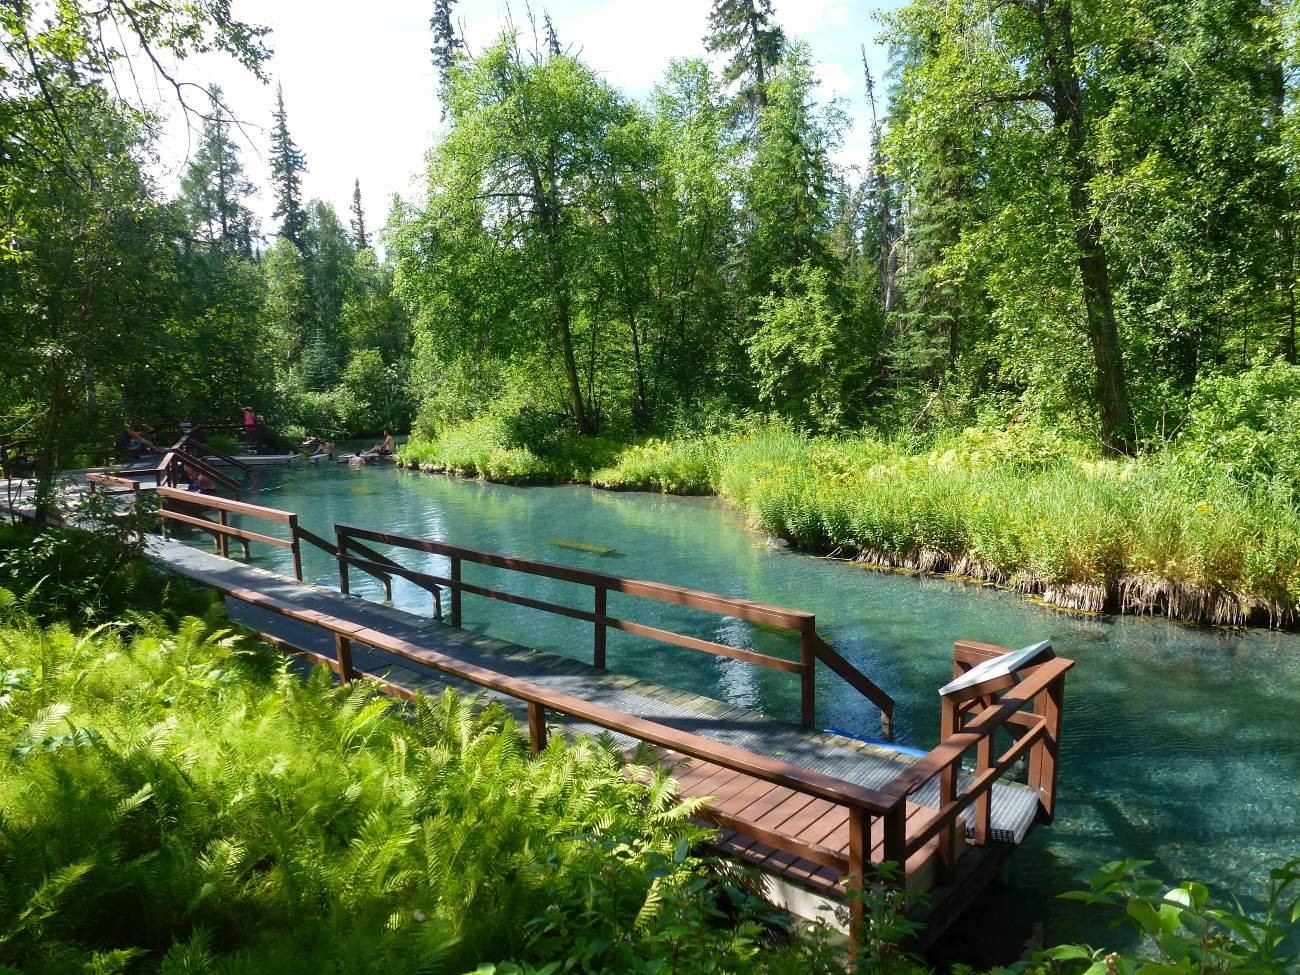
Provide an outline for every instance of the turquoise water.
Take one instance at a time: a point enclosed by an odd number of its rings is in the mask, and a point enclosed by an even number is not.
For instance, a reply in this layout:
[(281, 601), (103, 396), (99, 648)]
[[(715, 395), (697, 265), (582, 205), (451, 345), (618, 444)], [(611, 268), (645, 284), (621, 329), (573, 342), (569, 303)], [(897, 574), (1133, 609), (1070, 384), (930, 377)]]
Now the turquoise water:
[[(1197, 629), (1145, 618), (1083, 619), (1066, 616), (1011, 594), (954, 582), (881, 573), (798, 553), (746, 528), (737, 514), (716, 500), (602, 492), (580, 487), (514, 488), (377, 467), (354, 469), (331, 465), (263, 474), (262, 493), (246, 499), (299, 512), (304, 526), (332, 538), (334, 522), (347, 522), (634, 577), (658, 580), (815, 612), (825, 638), (897, 699), (896, 732), (899, 741), (929, 747), (939, 732), (936, 689), (950, 674), (953, 641), (962, 637), (1018, 647), (1045, 638), (1079, 665), (1068, 676), (1058, 814), (1053, 826), (1035, 832), (998, 886), (964, 925), (973, 940), (986, 940), (991, 924), (1004, 931), (1000, 951), (1017, 947), (1037, 921), (1050, 941), (1108, 937), (1098, 918), (1054, 897), (1100, 861), (1128, 857), (1154, 860), (1152, 871), (1169, 880), (1192, 877), (1255, 899), (1268, 869), (1300, 853), (1300, 636), (1263, 631), (1234, 632)], [(610, 668), (798, 720), (798, 677), (610, 633)], [(494, 636), (591, 660), (591, 625), (466, 595), (464, 623)], [(793, 658), (798, 649), (787, 637), (714, 616), (611, 594), (611, 613)], [(877, 735), (880, 715), (858, 695), (823, 668), (817, 687), (820, 725)], [(589, 589), (466, 565), (465, 579), (589, 609)], [(313, 549), (304, 552), (306, 576), (326, 585), (338, 582), (334, 561)], [(393, 600), (402, 608), (430, 612), (430, 595), (398, 579)], [(402, 563), (445, 574), (444, 559), (404, 552)], [(285, 552), (254, 545), (254, 562), (284, 569)], [(606, 557), (559, 546), (557, 538), (616, 549)], [(354, 572), (354, 592), (382, 599), (378, 583)]]

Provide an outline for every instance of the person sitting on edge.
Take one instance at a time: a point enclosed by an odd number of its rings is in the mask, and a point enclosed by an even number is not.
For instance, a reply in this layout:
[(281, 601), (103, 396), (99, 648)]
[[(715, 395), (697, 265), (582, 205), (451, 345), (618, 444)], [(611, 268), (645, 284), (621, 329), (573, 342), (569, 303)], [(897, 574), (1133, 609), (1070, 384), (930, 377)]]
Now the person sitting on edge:
[(384, 433), (384, 437), (381, 443), (372, 448), (367, 452), (382, 456), (391, 455), (395, 450), (395, 442), (390, 432), (386, 430)]
[(184, 464), (183, 470), (187, 483), (186, 491), (202, 493), (209, 493), (215, 490), (215, 483), (211, 477), (188, 464)]
[(137, 456), (145, 452), (160, 453), (160, 448), (149, 439), (140, 425), (130, 423), (126, 428), (124, 448)]
[(314, 458), (323, 456), (333, 460), (335, 449), (334, 445), (331, 440), (326, 439), (321, 441), (314, 452), (310, 457)]

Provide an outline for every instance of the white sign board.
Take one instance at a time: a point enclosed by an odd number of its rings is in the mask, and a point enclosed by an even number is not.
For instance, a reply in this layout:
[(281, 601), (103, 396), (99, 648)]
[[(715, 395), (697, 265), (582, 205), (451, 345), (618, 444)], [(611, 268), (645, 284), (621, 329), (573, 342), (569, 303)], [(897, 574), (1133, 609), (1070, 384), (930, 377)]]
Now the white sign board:
[(1042, 641), (1033, 645), (984, 661), (939, 689), (940, 697), (948, 697), (989, 681), (1002, 681), (1013, 676), (1020, 668), (1045, 660), (1052, 659), (1054, 655), (1050, 641)]

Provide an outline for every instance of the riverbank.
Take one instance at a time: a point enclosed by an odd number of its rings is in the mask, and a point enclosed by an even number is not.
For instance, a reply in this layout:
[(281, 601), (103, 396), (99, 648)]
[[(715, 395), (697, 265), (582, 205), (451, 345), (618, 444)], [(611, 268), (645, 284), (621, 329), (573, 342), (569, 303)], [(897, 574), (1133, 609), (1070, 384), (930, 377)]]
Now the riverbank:
[(1078, 445), (1031, 427), (996, 431), (972, 429), (917, 453), (867, 437), (810, 439), (780, 424), (761, 425), (736, 434), (695, 436), (625, 445), (599, 438), (568, 437), (543, 454), (509, 441), (490, 417), (452, 428), (433, 441), (416, 439), (402, 448), (398, 461), (408, 467), (515, 484), (573, 482), (606, 489), (718, 495), (741, 508), (754, 526), (817, 554), (832, 554), (877, 567), (947, 575), (1003, 586), (1069, 611), (1154, 614), (1200, 624), (1293, 626), (1300, 603), (1300, 514), (1292, 497), (1281, 490), (1243, 484), (1186, 454), (1168, 451), (1122, 460), (1103, 460)]

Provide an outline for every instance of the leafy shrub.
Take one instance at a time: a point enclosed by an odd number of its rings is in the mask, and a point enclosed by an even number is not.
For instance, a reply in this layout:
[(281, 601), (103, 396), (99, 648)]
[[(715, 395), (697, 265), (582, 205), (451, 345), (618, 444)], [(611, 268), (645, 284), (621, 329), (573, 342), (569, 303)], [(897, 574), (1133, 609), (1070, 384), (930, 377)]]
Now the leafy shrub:
[(717, 479), (719, 442), (716, 437), (692, 437), (672, 440), (654, 439), (630, 446), (618, 453), (614, 464), (594, 471), (590, 481), (597, 487), (619, 489), (649, 490), (679, 494), (704, 494), (712, 492)]
[(1209, 889), (1191, 880), (1170, 888), (1143, 873), (1150, 861), (1121, 860), (1106, 864), (1089, 879), (1087, 889), (1064, 893), (1061, 897), (1111, 909), (1119, 915), (1116, 924), (1127, 923), (1143, 936), (1141, 949), (1133, 954), (1078, 945), (1061, 945), (1038, 953), (1017, 968), (1038, 973), (1097, 975), (1112, 972), (1158, 975), (1205, 975), (1236, 972), (1276, 975), (1294, 971), (1300, 956), (1295, 954), (1295, 935), (1300, 934), (1300, 858), (1271, 870), (1263, 914), (1250, 916), (1238, 906), (1231, 910), (1211, 905)]
[(772, 920), (754, 901), (727, 887), (689, 850), (704, 833), (688, 821), (694, 805), (676, 803), (671, 780), (657, 772), (647, 787), (628, 780), (622, 756), (605, 744), (557, 737), (535, 758), (505, 712), (453, 694), (417, 700), (406, 721), (393, 719), (394, 704), (357, 684), (339, 689), (319, 667), (305, 682), (269, 652), (205, 621), (189, 618), (176, 629), (146, 624), (126, 637), (114, 626), (79, 635), (62, 627), (43, 629), (13, 616), (0, 623), (0, 875), (0, 963), (29, 972), (370, 972), (463, 971), (482, 961), (539, 967), (561, 958), (565, 970), (630, 972), (691, 971), (832, 972), (838, 955), (822, 938), (785, 937), (786, 948), (762, 944)]
[(170, 612), (191, 612), (205, 604), (207, 599), (141, 557), (135, 524), (129, 522), (119, 527), (94, 529), (53, 526), (36, 527), (28, 524), (0, 527), (0, 586), (11, 592), (33, 617), (46, 622), (64, 621), (78, 625), (97, 623), (121, 616), (125, 611), (144, 606)]
[(1277, 479), (1283, 481), (1293, 496), (1300, 499), (1300, 366), (1271, 362), (1234, 375), (1213, 376), (1202, 380), (1196, 386), (1186, 427), (1178, 441), (1179, 450), (1190, 464), (1206, 469), (1212, 476), (1224, 473), (1241, 482), (1258, 485)]

